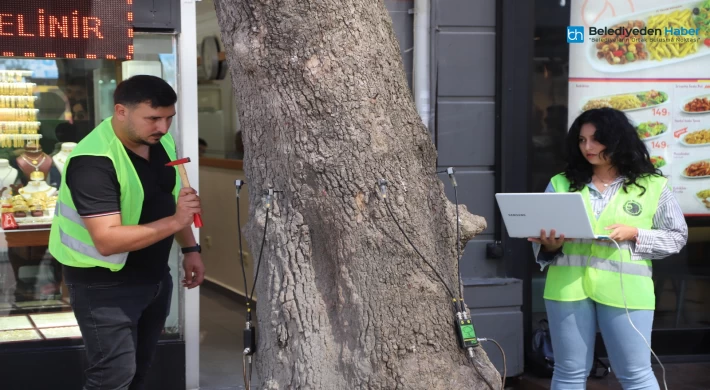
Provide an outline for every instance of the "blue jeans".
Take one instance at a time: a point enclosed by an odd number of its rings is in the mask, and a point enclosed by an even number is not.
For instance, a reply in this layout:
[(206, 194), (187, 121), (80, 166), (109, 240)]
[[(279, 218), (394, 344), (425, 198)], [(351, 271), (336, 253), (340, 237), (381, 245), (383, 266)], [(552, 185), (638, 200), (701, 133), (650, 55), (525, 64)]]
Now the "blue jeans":
[[(629, 322), (625, 309), (603, 305), (588, 299), (580, 301), (564, 302), (545, 300), (553, 348), (555, 363), (551, 390), (585, 390), (586, 381), (593, 364), (594, 349), (597, 327), (601, 332), (613, 371), (624, 390), (659, 390), (659, 384), (651, 368), (651, 353), (643, 339), (633, 328)], [(628, 310), (633, 323), (650, 344), (654, 312), (649, 310)]]
[(144, 390), (146, 377), (152, 362), (155, 350), (170, 309), (173, 284), (170, 274), (166, 273), (162, 282), (153, 284), (107, 283), (76, 283), (68, 284), (71, 303), (82, 334), (88, 360), (84, 390)]

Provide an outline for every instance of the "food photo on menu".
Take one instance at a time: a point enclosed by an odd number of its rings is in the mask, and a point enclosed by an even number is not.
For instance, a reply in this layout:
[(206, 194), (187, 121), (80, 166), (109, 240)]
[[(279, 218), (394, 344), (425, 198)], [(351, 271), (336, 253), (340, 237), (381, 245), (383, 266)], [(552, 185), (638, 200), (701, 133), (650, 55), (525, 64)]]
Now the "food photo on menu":
[(665, 158), (662, 156), (651, 156), (650, 158), (652, 165), (653, 163), (654, 168), (659, 169), (667, 165)]
[(679, 144), (680, 143), (685, 146), (695, 147), (696, 146), (710, 146), (710, 129), (700, 129), (702, 130), (692, 131), (680, 136)]
[(669, 96), (667, 92), (654, 90), (643, 91), (604, 96), (592, 98), (587, 100), (582, 107), (582, 111), (586, 111), (591, 109), (608, 107), (623, 111), (629, 111), (643, 109), (660, 105), (669, 102)]
[(665, 134), (668, 130), (668, 126), (664, 123), (656, 120), (657, 121), (647, 121), (640, 124), (636, 126), (636, 128), (639, 138), (644, 141), (647, 141), (655, 139)]
[[(710, 180), (699, 180), (693, 185), (686, 185), (685, 188), (688, 188), (689, 195), (696, 199), (698, 205), (710, 211)], [(688, 179), (706, 179), (710, 178), (710, 159), (705, 159), (707, 160), (695, 161), (688, 165), (683, 171), (682, 176)]]
[(681, 111), (688, 114), (703, 114), (710, 113), (710, 94), (691, 98), (686, 102), (682, 106)]
[(695, 195), (700, 202), (708, 209), (710, 209), (710, 186), (709, 189), (702, 190), (697, 192)]
[(691, 1), (675, 6), (665, 5), (656, 9), (641, 11), (601, 21), (593, 27), (587, 50), (587, 60), (594, 69), (603, 72), (630, 72), (700, 58), (710, 54), (710, 0), (704, 1)]
[(685, 198), (694, 202), (686, 205), (686, 213), (698, 207), (706, 213), (710, 211), (710, 128), (702, 128), (698, 129), (693, 129), (680, 135), (678, 142), (681, 148), (677, 150), (677, 154), (682, 157), (678, 160), (680, 172), (675, 184), (679, 187), (678, 195), (681, 199)]

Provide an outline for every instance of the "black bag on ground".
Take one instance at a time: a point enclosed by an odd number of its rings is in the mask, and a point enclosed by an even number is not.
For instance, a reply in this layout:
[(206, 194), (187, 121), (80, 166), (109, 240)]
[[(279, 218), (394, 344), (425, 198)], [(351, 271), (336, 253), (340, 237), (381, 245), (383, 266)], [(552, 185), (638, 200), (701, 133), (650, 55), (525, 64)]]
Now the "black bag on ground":
[(538, 328), (534, 330), (532, 337), (532, 348), (528, 361), (530, 365), (530, 372), (537, 376), (544, 377), (552, 377), (554, 366), (554, 358), (550, 332), (547, 319), (541, 319)]

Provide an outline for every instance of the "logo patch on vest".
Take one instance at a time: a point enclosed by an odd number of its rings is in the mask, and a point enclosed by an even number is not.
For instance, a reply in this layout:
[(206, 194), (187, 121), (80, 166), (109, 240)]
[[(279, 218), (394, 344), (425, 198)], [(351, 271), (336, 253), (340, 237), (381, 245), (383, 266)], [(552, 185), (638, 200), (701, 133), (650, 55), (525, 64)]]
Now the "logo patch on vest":
[(642, 212), (642, 205), (637, 202), (633, 200), (630, 200), (625, 203), (623, 207), (624, 211), (628, 214), (634, 216), (639, 216)]

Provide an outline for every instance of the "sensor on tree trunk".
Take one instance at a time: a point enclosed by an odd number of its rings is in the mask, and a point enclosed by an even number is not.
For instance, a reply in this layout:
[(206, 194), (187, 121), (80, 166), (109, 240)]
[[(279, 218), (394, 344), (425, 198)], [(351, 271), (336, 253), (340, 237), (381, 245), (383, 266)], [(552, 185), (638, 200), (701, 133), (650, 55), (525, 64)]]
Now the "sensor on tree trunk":
[(477, 337), (471, 320), (468, 316), (465, 311), (457, 313), (456, 317), (456, 327), (459, 343), (462, 349), (466, 349), (479, 346), (478, 338)]

